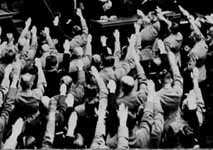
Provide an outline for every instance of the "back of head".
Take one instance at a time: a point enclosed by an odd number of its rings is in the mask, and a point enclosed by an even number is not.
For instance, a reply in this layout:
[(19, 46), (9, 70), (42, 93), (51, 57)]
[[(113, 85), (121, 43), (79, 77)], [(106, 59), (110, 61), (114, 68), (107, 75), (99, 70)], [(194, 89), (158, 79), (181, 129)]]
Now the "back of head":
[(124, 93), (127, 94), (128, 94), (133, 90), (135, 82), (133, 77), (129, 76), (125, 76), (121, 78), (121, 85)]
[(58, 62), (56, 56), (52, 55), (50, 55), (46, 57), (46, 64), (45, 69), (47, 70), (51, 70), (55, 68), (56, 68)]
[(21, 71), (21, 86), (23, 90), (25, 90), (33, 88), (34, 85), (36, 85), (35, 82), (36, 84), (38, 73), (38, 68), (32, 63), (29, 64), (25, 66), (24, 67)]

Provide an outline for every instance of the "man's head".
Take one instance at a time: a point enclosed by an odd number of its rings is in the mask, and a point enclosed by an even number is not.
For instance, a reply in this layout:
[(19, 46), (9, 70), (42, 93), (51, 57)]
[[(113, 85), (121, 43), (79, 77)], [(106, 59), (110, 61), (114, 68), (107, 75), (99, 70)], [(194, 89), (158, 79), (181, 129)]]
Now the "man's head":
[(45, 69), (48, 70), (56, 69), (57, 67), (58, 62), (56, 56), (54, 55), (50, 55), (46, 57), (46, 62)]
[(134, 87), (135, 82), (133, 78), (134, 77), (129, 76), (125, 76), (121, 78), (121, 82), (122, 92), (123, 90), (124, 94), (128, 95), (131, 91), (132, 93), (132, 91)]
[(179, 32), (180, 28), (178, 23), (174, 22), (172, 22), (172, 25), (170, 29), (172, 34), (177, 34)]
[(22, 90), (28, 90), (32, 89), (33, 86), (36, 80), (38, 72), (38, 68), (33, 64), (32, 63), (24, 67), (22, 71), (21, 72), (21, 84), (20, 82)]
[(106, 67), (112, 67), (114, 64), (115, 60), (113, 56), (107, 56), (103, 58), (103, 66)]
[(166, 71), (162, 74), (161, 83), (162, 81), (162, 86), (168, 85), (172, 85), (173, 81), (172, 74), (170, 71)]

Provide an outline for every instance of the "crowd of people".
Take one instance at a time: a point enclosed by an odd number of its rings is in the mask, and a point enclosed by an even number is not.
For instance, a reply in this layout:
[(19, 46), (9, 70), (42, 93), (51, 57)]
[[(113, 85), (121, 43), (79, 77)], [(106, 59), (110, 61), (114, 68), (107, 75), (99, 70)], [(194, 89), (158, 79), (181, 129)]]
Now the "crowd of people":
[[(76, 13), (81, 23), (72, 27), (72, 39), (66, 39), (63, 43), (52, 35), (52, 31), (47, 26), (40, 32), (29, 17), (26, 21), (24, 28), (18, 39), (14, 38), (13, 33), (4, 33), (4, 28), (0, 29), (0, 79), (1, 83), (0, 94), (0, 136), (1, 148), (9, 149), (22, 148), (90, 148), (94, 149), (109, 148), (195, 148), (202, 147), (201, 129), (205, 121), (206, 99), (204, 84), (208, 77), (207, 57), (211, 54), (213, 39), (213, 19), (212, 15), (196, 18), (179, 5), (179, 10), (189, 23), (186, 31), (182, 32), (179, 22), (169, 20), (164, 16), (164, 12), (158, 7), (146, 14), (141, 10), (137, 10), (137, 20), (134, 24), (135, 32), (131, 34), (126, 45), (120, 45), (120, 33), (118, 29), (113, 32), (114, 40), (114, 48), (110, 48), (107, 44), (108, 37), (100, 36), (101, 50), (94, 54), (91, 35), (81, 9), (77, 9)], [(57, 17), (53, 22), (56, 27), (59, 22)], [(203, 24), (210, 25), (204, 28)]]

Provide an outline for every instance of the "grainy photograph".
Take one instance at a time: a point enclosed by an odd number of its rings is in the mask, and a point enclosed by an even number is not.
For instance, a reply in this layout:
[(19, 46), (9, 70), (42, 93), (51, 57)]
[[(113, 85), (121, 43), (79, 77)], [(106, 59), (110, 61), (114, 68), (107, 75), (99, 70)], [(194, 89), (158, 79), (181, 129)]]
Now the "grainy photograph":
[(0, 0), (0, 149), (144, 149), (171, 149), (184, 148), (196, 149), (213, 147), (213, 103), (213, 62), (213, 11), (210, 0), (203, 1), (183, 0)]

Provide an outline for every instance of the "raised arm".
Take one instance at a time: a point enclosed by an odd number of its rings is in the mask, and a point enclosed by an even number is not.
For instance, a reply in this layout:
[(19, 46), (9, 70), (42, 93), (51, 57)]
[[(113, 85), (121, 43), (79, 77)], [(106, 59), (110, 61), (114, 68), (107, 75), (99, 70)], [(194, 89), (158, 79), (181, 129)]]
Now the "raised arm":
[(26, 22), (25, 23), (25, 27), (22, 32), (18, 40), (19, 44), (21, 40), (21, 39), (25, 37), (25, 36), (29, 31), (30, 26), (32, 21), (31, 18), (28, 18)]
[[(3, 89), (3, 93), (1, 94), (5, 94), (4, 95), (8, 92), (10, 84), (10, 78), (9, 80), (10, 73), (11, 73), (13, 68), (12, 64), (10, 64), (5, 68), (5, 72), (4, 77), (2, 81), (1, 85)], [(2, 98), (4, 97), (3, 95)]]
[(162, 12), (162, 10), (158, 7), (157, 6), (156, 10), (158, 18), (159, 19), (163, 21), (168, 25), (168, 29), (172, 26), (172, 22), (170, 20), (166, 19)]
[(132, 141), (130, 141), (133, 145), (134, 147), (141, 148), (147, 148), (149, 146), (150, 140), (150, 135), (153, 123), (153, 106), (155, 94), (155, 87), (153, 82), (152, 81), (148, 81), (148, 94), (147, 101), (145, 105), (143, 116), (142, 116), (140, 124), (140, 128), (137, 130), (134, 138), (132, 138)]
[(91, 45), (92, 40), (92, 36), (90, 33), (87, 37), (87, 43), (85, 52), (85, 56), (92, 56), (92, 43)]
[(126, 105), (122, 103), (121, 105), (120, 103), (119, 109), (117, 113), (119, 120), (118, 136), (118, 143), (117, 148), (120, 149), (128, 149), (129, 147), (129, 130), (127, 126), (128, 111), (128, 107), (126, 106), (124, 106)]
[(83, 16), (81, 9), (78, 8), (76, 14), (80, 17), (81, 27), (82, 25), (82, 30), (83, 34), (88, 34), (88, 28), (85, 18)]
[(100, 76), (97, 70), (94, 66), (91, 67), (91, 71), (94, 77), (95, 77), (100, 90), (100, 97), (98, 111), (95, 112), (98, 114), (98, 120), (96, 125), (95, 136), (92, 143), (91, 148), (106, 148), (104, 137), (106, 134), (105, 119), (106, 113), (106, 109), (108, 104), (107, 99), (108, 91), (103, 80)]
[(99, 106), (105, 110), (106, 110), (107, 104), (107, 99), (108, 91), (106, 86), (103, 80), (100, 76), (98, 72), (97, 67), (96, 69), (93, 65), (91, 68), (91, 72), (92, 74), (95, 78), (100, 91), (100, 97), (99, 95), (100, 99), (100, 102), (99, 100), (100, 105)]
[(198, 33), (203, 37), (204, 37), (202, 33), (196, 24), (195, 21), (194, 17), (191, 15), (190, 14), (190, 13), (181, 6), (180, 5), (178, 6), (180, 11), (182, 12), (184, 16), (186, 16), (189, 22), (190, 23), (193, 30)]
[(196, 102), (195, 102), (197, 107), (195, 108), (197, 109), (196, 114), (199, 122), (199, 126), (201, 126), (204, 120), (205, 105), (203, 99), (202, 93), (200, 89), (198, 81), (199, 77), (199, 70), (196, 68), (194, 68), (192, 73), (191, 75), (193, 82), (193, 87), (195, 88), (193, 88), (196, 98), (195, 97)]
[(119, 61), (121, 57), (121, 51), (120, 38), (120, 34), (119, 30), (116, 29), (113, 34), (115, 39), (115, 44), (114, 53), (115, 59), (115, 63), (116, 65)]
[(99, 108), (96, 112), (96, 113), (98, 116), (98, 122), (97, 120), (95, 134), (92, 144), (91, 145), (92, 150), (93, 149), (100, 149), (107, 148), (106, 145), (104, 138), (104, 137), (106, 134), (105, 117), (106, 119), (106, 110), (105, 110), (102, 108), (101, 107), (99, 103)]
[(36, 91), (38, 95), (38, 98), (39, 96), (41, 100), (42, 97), (44, 92), (44, 88), (47, 84), (46, 79), (44, 73), (42, 69), (42, 67), (40, 59), (36, 58), (35, 61), (35, 65), (37, 66), (38, 70), (38, 76), (37, 87)]
[(171, 69), (173, 75), (174, 85), (175, 86), (173, 86), (176, 91), (177, 89), (177, 94), (181, 96), (183, 93), (183, 80), (179, 70), (175, 56), (170, 50), (168, 46), (166, 46), (166, 48), (168, 51), (168, 53), (167, 53)]
[(12, 81), (8, 94), (2, 108), (0, 116), (0, 142), (2, 142), (4, 132), (10, 118), (11, 112), (14, 110), (15, 106), (16, 97), (17, 89), (17, 84), (19, 80), (20, 76), (21, 65), (18, 61), (15, 66), (14, 64), (14, 69)]
[(55, 48), (55, 46), (52, 39), (50, 35), (50, 29), (47, 27), (44, 28), (44, 33), (46, 37), (46, 39), (50, 47), (51, 48)]
[(118, 80), (125, 75), (127, 75), (134, 67), (135, 69), (135, 63), (133, 58), (132, 51), (134, 51), (135, 47), (133, 46), (135, 46), (135, 42), (136, 38), (135, 35), (132, 35), (129, 41), (129, 45), (126, 56), (125, 61), (121, 62), (120, 67), (116, 68), (115, 73), (116, 79)]

